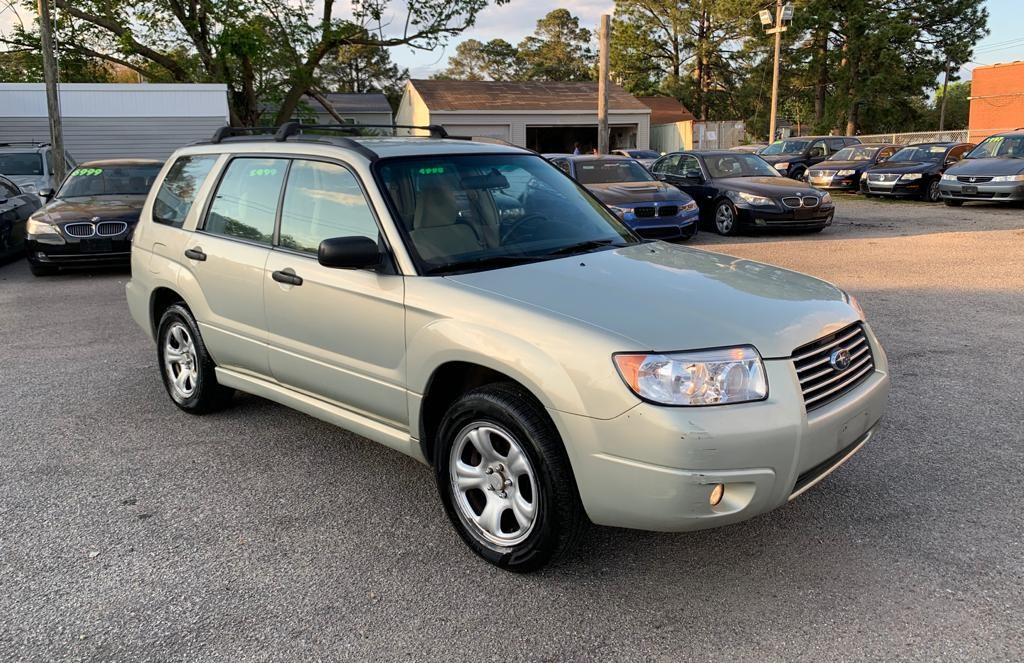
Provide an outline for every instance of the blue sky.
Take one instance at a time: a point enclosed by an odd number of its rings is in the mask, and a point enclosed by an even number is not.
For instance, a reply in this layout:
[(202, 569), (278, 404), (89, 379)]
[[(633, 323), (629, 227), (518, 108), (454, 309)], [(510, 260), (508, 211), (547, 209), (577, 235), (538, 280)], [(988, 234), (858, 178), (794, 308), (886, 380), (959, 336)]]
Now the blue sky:
[[(413, 51), (409, 49), (394, 49), (393, 56), (402, 66), (408, 67), (413, 78), (423, 78), (444, 68), (448, 55), (453, 52), (458, 41), (469, 38), (485, 41), (498, 36), (514, 44), (533, 31), (537, 19), (553, 9), (563, 6), (579, 17), (585, 27), (595, 28), (602, 13), (610, 13), (615, 5), (611, 0), (512, 0), (509, 4), (502, 6), (490, 6), (478, 16), (477, 24), (458, 39), (451, 42), (446, 49), (432, 52)], [(989, 0), (985, 3), (990, 13), (989, 26), (991, 34), (978, 44), (973, 62), (966, 64), (961, 73), (964, 78), (970, 78), (970, 70), (979, 64), (990, 64), (1024, 59), (1024, 0)]]

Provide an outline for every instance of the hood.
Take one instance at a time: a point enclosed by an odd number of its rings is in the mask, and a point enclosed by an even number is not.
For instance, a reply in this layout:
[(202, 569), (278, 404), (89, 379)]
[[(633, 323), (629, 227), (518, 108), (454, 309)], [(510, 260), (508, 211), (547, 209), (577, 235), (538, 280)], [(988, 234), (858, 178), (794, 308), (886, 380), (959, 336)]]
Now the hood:
[(1024, 173), (1024, 158), (1000, 157), (980, 158), (965, 159), (950, 167), (946, 172), (953, 175), (962, 176), (988, 176), (1013, 175)]
[(659, 181), (643, 181), (641, 182), (628, 182), (589, 184), (585, 185), (587, 189), (603, 202), (610, 205), (625, 203), (654, 202), (688, 200), (688, 196), (672, 185)]
[(861, 170), (873, 165), (873, 162), (867, 160), (853, 161), (835, 161), (827, 160), (812, 166), (812, 170), (847, 170), (845, 169)]
[(38, 175), (5, 175), (5, 176), (24, 190), (27, 184), (35, 188), (35, 192), (29, 191), (31, 193), (37, 193), (45, 189), (49, 188), (49, 181), (46, 176)]
[(137, 221), (146, 199), (146, 195), (125, 195), (121, 196), (101, 196), (85, 198), (55, 199), (37, 214), (44, 215), (45, 220), (55, 223), (90, 221), (96, 220), (105, 221), (123, 221), (132, 223)]
[(839, 288), (806, 275), (746, 260), (660, 242), (652, 242), (503, 269), (444, 277), (462, 286), (486, 292), (570, 318), (628, 339), (633, 347), (623, 347), (622, 351), (673, 351), (753, 344), (765, 358), (787, 357), (796, 348), (859, 319)]
[(872, 173), (915, 173), (936, 172), (941, 169), (942, 164), (934, 162), (894, 162), (890, 161), (878, 164), (865, 170)]
[(791, 154), (768, 155), (761, 154), (760, 156), (770, 164), (775, 164), (781, 162), (786, 162), (798, 160), (802, 160), (805, 156), (801, 153), (789, 153)]
[(718, 186), (726, 189), (770, 197), (795, 194), (804, 195), (821, 195), (806, 183), (784, 177), (741, 177), (739, 178), (727, 178), (714, 180)]

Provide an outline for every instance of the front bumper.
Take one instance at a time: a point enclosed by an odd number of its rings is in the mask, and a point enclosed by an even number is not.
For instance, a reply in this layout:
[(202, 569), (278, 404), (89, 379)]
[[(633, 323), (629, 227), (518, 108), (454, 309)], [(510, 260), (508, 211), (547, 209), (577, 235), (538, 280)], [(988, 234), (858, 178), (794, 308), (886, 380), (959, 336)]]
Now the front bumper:
[(906, 181), (898, 180), (894, 182), (872, 182), (864, 180), (860, 182), (860, 189), (861, 193), (883, 196), (898, 197), (921, 197), (927, 189), (927, 180), (923, 178), (918, 180)]
[(859, 182), (858, 175), (845, 176), (841, 177), (829, 174), (824, 176), (812, 177), (808, 178), (808, 183), (818, 189), (833, 191), (851, 191), (856, 192), (859, 188)]
[(626, 221), (627, 225), (640, 236), (649, 239), (657, 239), (668, 240), (692, 237), (697, 231), (697, 223), (699, 216), (699, 210), (687, 211), (674, 216), (637, 219)]
[(737, 206), (740, 223), (745, 226), (759, 228), (817, 228), (832, 225), (835, 210), (834, 205), (830, 204), (813, 208), (796, 208), (783, 211), (777, 208), (746, 206)]
[(39, 265), (66, 267), (106, 265), (126, 265), (130, 264), (131, 244), (126, 232), (120, 237), (103, 238), (103, 242), (91, 243), (71, 238), (63, 238), (63, 243), (57, 243), (53, 235), (27, 235), (26, 246), (29, 261)]
[(1002, 182), (968, 183), (940, 181), (940, 193), (944, 199), (969, 201), (1015, 202), (1024, 201), (1024, 183), (1018, 182)]
[[(868, 335), (875, 358), (876, 372), (844, 396), (807, 414), (794, 367), (789, 359), (766, 360), (770, 392), (766, 401), (730, 406), (695, 408), (671, 408), (642, 403), (614, 419), (602, 420), (552, 411), (551, 415), (566, 442), (582, 501), (590, 519), (597, 524), (660, 531), (688, 531), (735, 523), (780, 506), (836, 469), (873, 435), (886, 408), (889, 388), (888, 368), (884, 353), (869, 330)], [(714, 507), (708, 498), (716, 483), (725, 485), (724, 498)]]

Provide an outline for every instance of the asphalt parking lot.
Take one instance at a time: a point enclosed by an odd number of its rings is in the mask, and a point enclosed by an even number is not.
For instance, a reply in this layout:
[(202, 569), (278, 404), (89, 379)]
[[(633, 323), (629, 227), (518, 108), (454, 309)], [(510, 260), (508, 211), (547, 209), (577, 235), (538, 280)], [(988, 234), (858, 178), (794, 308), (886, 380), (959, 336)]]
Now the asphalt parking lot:
[(891, 361), (893, 389), (889, 414), (878, 437), (827, 481), (782, 509), (726, 529), (670, 535), (593, 527), (576, 557), (536, 575), (514, 576), (485, 565), (463, 545), (442, 514), (429, 471), (408, 458), (311, 418), (254, 397), (240, 395), (229, 412), (192, 418), (173, 407), (161, 386), (153, 347), (130, 319), (124, 303), (125, 272), (101, 272), (34, 279), (23, 261), (0, 268), (0, 659), (196, 660), (397, 659), (503, 660), (1022, 660), (1024, 649), (1024, 210), (869, 201), (843, 196), (835, 226), (819, 234), (729, 238), (701, 234), (694, 244), (807, 272), (839, 284), (858, 296)]

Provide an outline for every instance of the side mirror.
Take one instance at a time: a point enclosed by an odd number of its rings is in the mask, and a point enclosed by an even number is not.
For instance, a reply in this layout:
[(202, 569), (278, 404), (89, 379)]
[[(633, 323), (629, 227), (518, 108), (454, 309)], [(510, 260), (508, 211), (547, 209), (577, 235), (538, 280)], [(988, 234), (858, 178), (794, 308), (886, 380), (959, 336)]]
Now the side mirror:
[(382, 257), (377, 242), (367, 237), (361, 236), (353, 236), (324, 239), (318, 247), (318, 262), (325, 267), (345, 269), (362, 269), (380, 266)]
[(52, 188), (47, 188), (39, 191), (38, 194), (43, 200), (48, 201), (52, 199), (55, 194), (55, 190)]
[(819, 147), (815, 147), (810, 150), (809, 155), (812, 158), (816, 158), (824, 156), (824, 150)]

